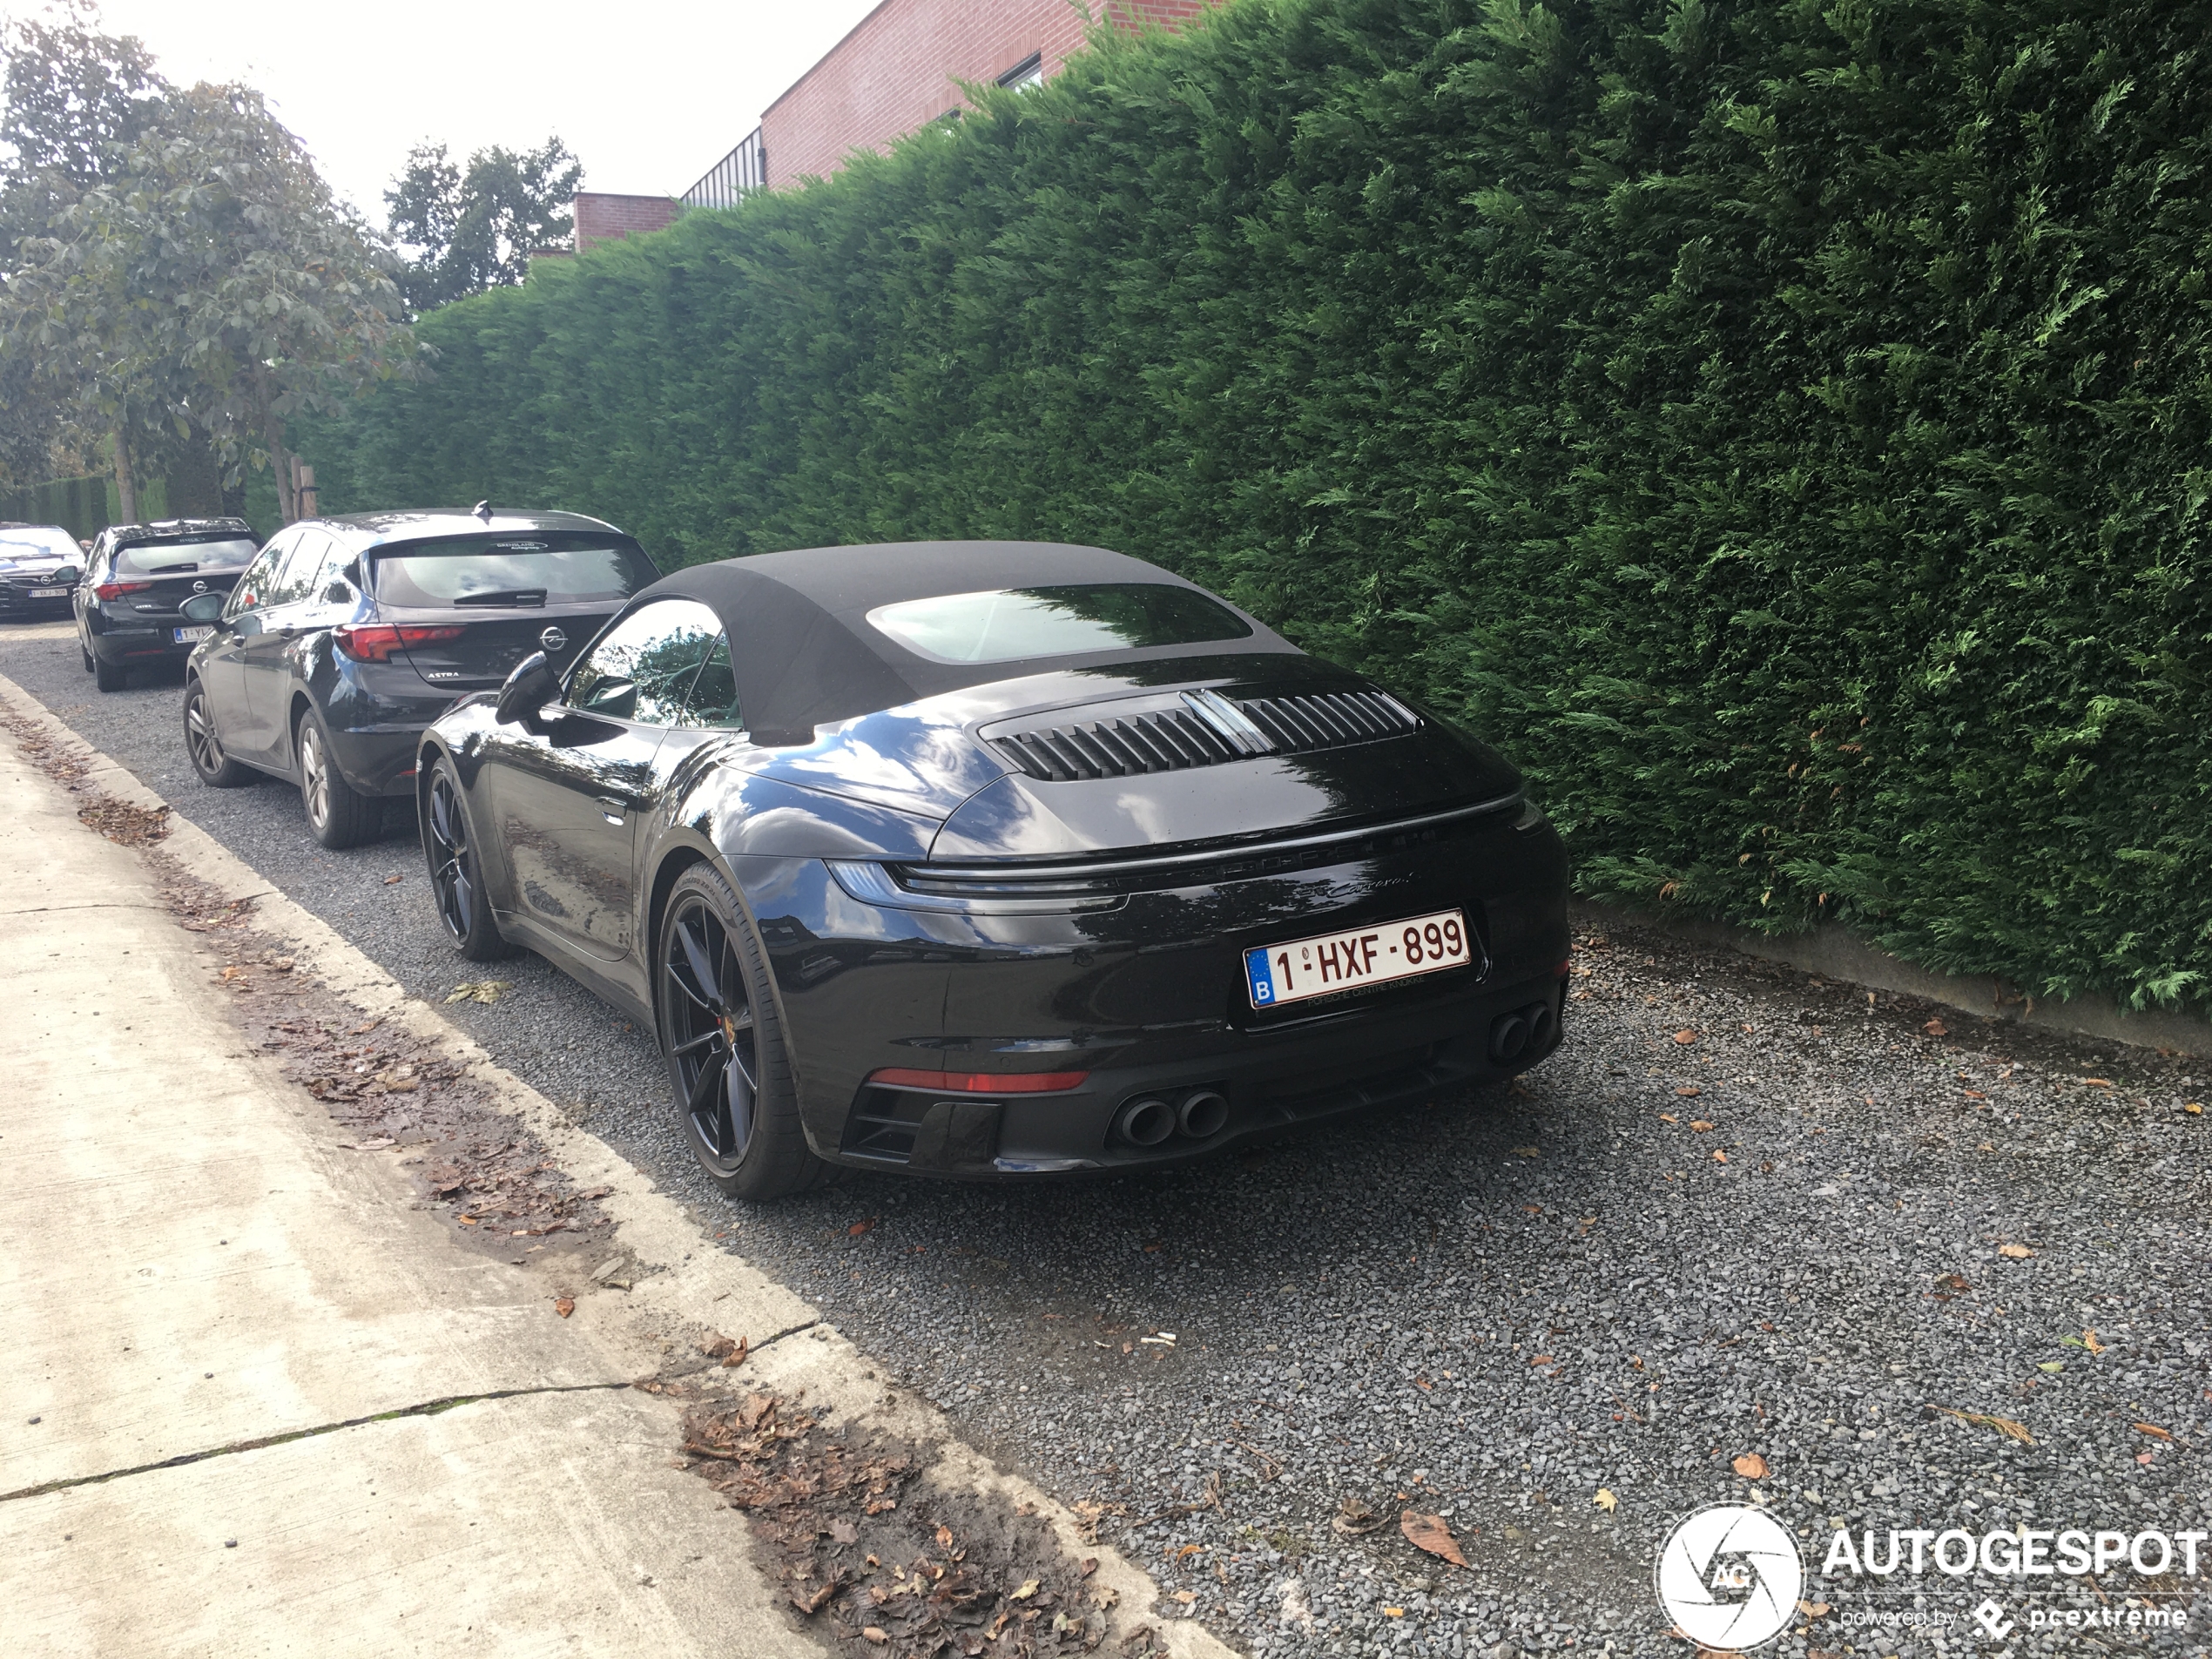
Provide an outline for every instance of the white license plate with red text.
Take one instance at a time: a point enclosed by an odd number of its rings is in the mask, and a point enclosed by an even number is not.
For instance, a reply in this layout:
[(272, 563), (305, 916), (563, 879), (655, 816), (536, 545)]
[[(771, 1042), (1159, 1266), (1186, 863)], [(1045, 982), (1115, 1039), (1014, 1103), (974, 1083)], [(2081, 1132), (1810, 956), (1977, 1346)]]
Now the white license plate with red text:
[(1244, 959), (1251, 1006), (1263, 1008), (1468, 966), (1473, 960), (1471, 941), (1462, 913), (1455, 909), (1248, 950)]

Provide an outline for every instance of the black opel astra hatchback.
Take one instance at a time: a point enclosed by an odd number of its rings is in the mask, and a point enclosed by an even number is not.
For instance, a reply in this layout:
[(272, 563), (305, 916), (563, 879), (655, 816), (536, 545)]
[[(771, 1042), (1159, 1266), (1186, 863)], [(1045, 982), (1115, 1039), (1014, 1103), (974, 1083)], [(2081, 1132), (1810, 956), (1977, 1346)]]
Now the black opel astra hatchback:
[(536, 653), (566, 663), (629, 598), (658, 578), (657, 570), (631, 537), (597, 520), (564, 513), (496, 513), (482, 503), (476, 509), (384, 513), (300, 521), (273, 536), (227, 591), (185, 600), (183, 620), (207, 631), (188, 658), (182, 718), (191, 763), (205, 784), (228, 788), (265, 772), (298, 783), (310, 829), (325, 846), (343, 849), (379, 833), (383, 797), (411, 798), (421, 732), (460, 695), (499, 685), (519, 660)]
[(526, 945), (659, 1032), (679, 1123), (702, 1166), (732, 1196), (763, 1198), (807, 1187), (839, 1165), (1009, 1179), (1127, 1169), (1199, 1157), (1293, 1126), (1521, 1071), (1556, 1048), (1568, 949), (1564, 848), (1511, 766), (1493, 751), (1359, 677), (1310, 657), (1230, 604), (1157, 567), (1095, 548), (955, 542), (776, 552), (682, 570), (644, 589), (566, 672), (534, 658), (496, 695), (467, 698), (429, 728), (416, 763), (423, 841), (441, 914), (456, 948), (475, 960)]

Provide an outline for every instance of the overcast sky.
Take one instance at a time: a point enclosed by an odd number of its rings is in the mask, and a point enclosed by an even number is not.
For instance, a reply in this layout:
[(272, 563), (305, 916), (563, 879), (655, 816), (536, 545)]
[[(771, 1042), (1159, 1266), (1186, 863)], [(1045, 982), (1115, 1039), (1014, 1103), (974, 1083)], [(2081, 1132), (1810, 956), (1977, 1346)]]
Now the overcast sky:
[[(445, 143), (457, 161), (485, 145), (530, 148), (556, 132), (584, 165), (586, 190), (678, 195), (753, 129), (762, 111), (873, 8), (877, 0), (656, 0), (645, 4), (577, 3), (575, 0), (386, 0), (364, 7), (281, 0), (101, 0), (108, 32), (139, 36), (172, 81), (241, 80), (260, 89), (311, 151), (330, 185), (380, 226), (386, 220), (382, 193), (411, 146), (426, 138)], [(35, 11), (34, 0), (10, 0), (10, 12)]]

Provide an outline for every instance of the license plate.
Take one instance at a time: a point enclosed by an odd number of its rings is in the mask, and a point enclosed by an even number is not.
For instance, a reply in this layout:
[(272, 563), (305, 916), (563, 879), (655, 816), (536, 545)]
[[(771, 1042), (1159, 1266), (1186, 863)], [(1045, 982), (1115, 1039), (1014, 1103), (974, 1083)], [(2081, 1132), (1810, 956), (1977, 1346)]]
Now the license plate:
[(196, 643), (210, 637), (213, 631), (212, 625), (173, 628), (172, 631), (174, 643), (182, 644)]
[(68, 597), (70, 590), (64, 588), (38, 588), (30, 590), (29, 597), (35, 599), (57, 598)]
[(1248, 950), (1244, 958), (1251, 1005), (1263, 1008), (1467, 966), (1473, 961), (1469, 937), (1462, 913), (1454, 909)]

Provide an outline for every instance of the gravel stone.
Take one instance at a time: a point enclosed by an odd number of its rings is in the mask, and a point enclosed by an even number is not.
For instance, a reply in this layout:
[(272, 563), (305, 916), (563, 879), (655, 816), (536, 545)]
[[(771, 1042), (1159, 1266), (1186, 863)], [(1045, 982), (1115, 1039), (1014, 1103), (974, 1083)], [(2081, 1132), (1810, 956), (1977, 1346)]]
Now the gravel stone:
[[(446, 1008), (491, 1054), (691, 1204), (711, 1238), (776, 1274), (986, 1449), (1071, 1502), (1224, 1638), (1271, 1659), (1383, 1653), (1507, 1658), (1575, 1649), (1686, 1655), (1650, 1589), (1656, 1550), (1676, 1517), (1711, 1501), (1759, 1501), (1800, 1536), (1811, 1601), (1828, 1605), (1762, 1651), (1782, 1655), (2204, 1650), (2205, 1580), (2169, 1579), (2156, 1600), (2193, 1608), (2188, 1630), (2029, 1633), (2028, 1608), (2119, 1606), (2139, 1582), (1896, 1576), (1820, 1579), (1830, 1527), (2211, 1529), (2204, 1453), (2212, 1390), (2207, 1119), (2181, 1109), (2205, 1094), (2208, 1062), (2054, 1036), (1589, 922), (1579, 936), (1565, 1050), (1525, 1078), (1171, 1173), (1077, 1185), (976, 1187), (867, 1176), (762, 1211), (730, 1206), (696, 1174), (678, 1139), (651, 1036), (533, 958), (502, 965), (503, 999)], [(426, 999), (482, 974), (446, 950), (404, 806), (376, 845), (331, 854), (308, 838), (295, 792), (273, 782), (227, 792), (199, 787), (183, 755), (175, 680), (98, 695), (66, 627), (0, 628), (0, 670)], [(1472, 1567), (1452, 1568), (1413, 1549), (1394, 1524), (1349, 1537), (1331, 1524), (1352, 1498), (1387, 1518), (1407, 1507), (1446, 1515)], [(1843, 1629), (1839, 1618), (1919, 1608), (1955, 1620), (1948, 1630)], [(1985, 1595), (2019, 1622), (2000, 1645), (1970, 1622)], [(2009, 1439), (1986, 1419), (2024, 1424), (2033, 1445)], [(1755, 1453), (1768, 1473), (1747, 1479), (1732, 1461)]]

